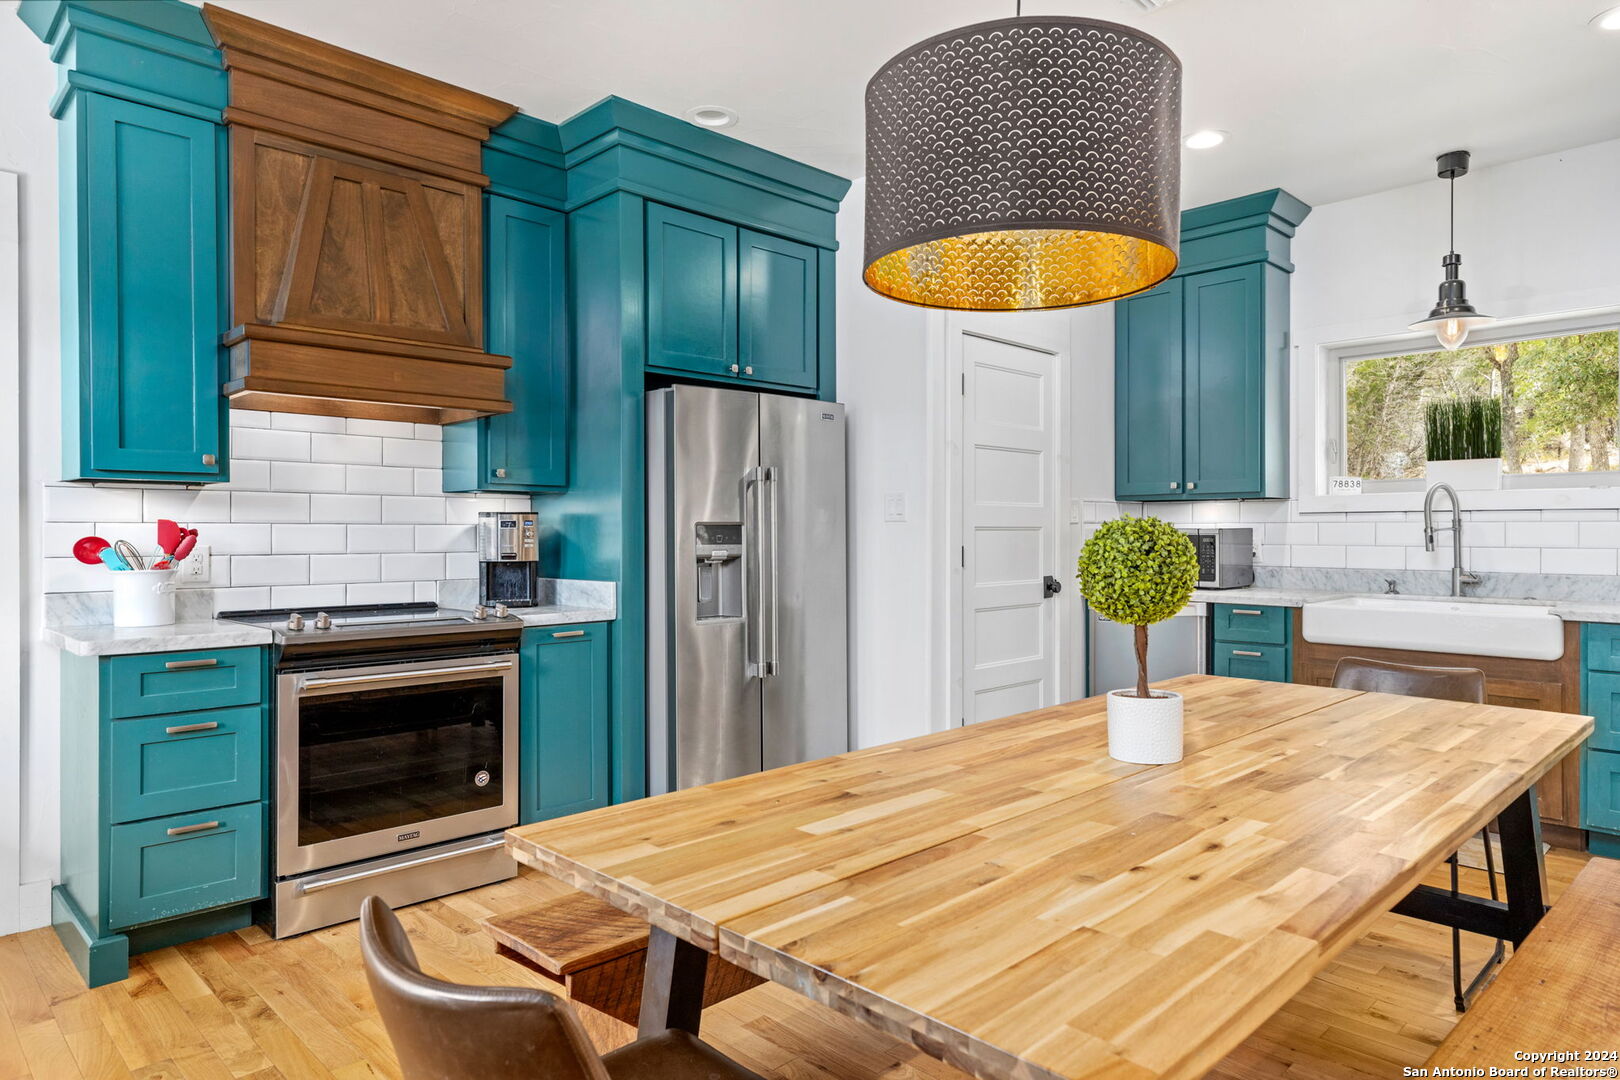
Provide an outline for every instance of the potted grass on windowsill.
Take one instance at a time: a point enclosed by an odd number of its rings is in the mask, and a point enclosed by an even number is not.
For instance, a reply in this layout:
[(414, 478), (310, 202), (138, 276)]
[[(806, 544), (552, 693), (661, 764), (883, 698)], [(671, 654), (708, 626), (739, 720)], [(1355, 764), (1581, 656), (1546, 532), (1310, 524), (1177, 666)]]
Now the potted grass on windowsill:
[(1502, 487), (1502, 409), (1500, 400), (1493, 397), (1467, 397), (1429, 403), (1425, 408), (1426, 479), (1430, 484), (1443, 482), (1458, 490), (1494, 490)]

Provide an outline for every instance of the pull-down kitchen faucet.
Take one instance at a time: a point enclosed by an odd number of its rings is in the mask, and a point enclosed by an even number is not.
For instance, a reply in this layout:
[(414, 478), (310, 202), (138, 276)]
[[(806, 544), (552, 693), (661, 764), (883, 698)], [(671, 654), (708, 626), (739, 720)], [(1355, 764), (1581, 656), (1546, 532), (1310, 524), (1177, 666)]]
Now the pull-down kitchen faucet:
[[(1426, 551), (1435, 551), (1435, 532), (1448, 529), (1452, 532), (1453, 546), (1453, 565), (1451, 571), (1451, 596), (1458, 597), (1463, 596), (1462, 587), (1466, 584), (1479, 584), (1480, 578), (1475, 574), (1463, 569), (1462, 523), (1457, 493), (1448, 483), (1436, 483), (1427, 490), (1423, 508), (1424, 544)], [(1451, 506), (1451, 525), (1437, 528), (1433, 521), (1433, 506), (1436, 494), (1445, 491)]]

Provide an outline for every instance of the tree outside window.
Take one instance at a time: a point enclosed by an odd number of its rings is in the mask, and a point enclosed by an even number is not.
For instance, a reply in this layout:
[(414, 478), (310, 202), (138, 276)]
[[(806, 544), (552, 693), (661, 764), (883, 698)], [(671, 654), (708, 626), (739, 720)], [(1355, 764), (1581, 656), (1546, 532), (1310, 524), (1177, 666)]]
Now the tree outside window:
[(1503, 471), (1508, 474), (1570, 473), (1620, 469), (1616, 424), (1620, 411), (1620, 341), (1615, 330), (1602, 331), (1361, 360), (1345, 365), (1346, 474), (1370, 480), (1421, 479), (1425, 470), (1423, 410), (1428, 401), (1479, 395), (1500, 396), (1503, 407)]

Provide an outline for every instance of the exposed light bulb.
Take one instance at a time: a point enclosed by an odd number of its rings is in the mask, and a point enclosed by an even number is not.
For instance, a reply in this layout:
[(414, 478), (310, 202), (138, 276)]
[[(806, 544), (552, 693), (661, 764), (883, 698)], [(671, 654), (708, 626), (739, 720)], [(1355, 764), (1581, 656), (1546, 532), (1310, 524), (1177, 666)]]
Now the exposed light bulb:
[(1469, 327), (1464, 320), (1452, 318), (1443, 320), (1436, 325), (1435, 330), (1436, 336), (1440, 344), (1447, 350), (1456, 350), (1463, 344), (1468, 335)]

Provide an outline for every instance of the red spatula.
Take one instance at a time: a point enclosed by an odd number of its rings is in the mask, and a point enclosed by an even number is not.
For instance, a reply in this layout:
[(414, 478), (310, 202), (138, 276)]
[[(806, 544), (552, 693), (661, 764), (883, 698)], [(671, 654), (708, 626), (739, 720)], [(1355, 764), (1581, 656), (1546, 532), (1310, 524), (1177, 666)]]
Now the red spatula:
[(174, 521), (166, 519), (159, 519), (157, 523), (157, 541), (160, 548), (164, 553), (172, 555), (183, 536), (184, 530)]

